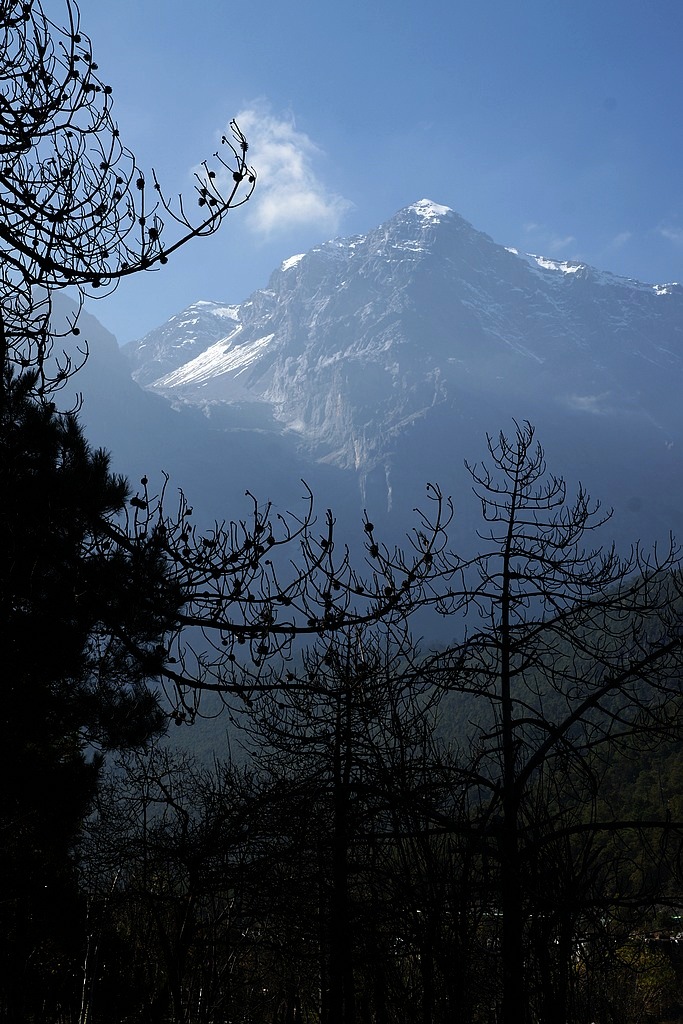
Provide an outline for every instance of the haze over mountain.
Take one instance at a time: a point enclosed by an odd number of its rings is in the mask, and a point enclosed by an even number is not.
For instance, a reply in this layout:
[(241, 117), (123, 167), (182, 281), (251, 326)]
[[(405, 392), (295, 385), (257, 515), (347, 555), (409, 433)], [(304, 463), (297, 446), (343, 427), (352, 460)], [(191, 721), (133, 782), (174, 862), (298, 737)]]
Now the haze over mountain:
[(458, 498), (468, 484), (460, 469), (464, 458), (476, 460), (485, 452), (485, 433), (512, 429), (511, 417), (533, 421), (546, 448), (550, 469), (573, 482), (579, 478), (618, 512), (618, 533), (629, 538), (662, 536), (680, 524), (682, 467), (683, 287), (679, 284), (645, 284), (574, 263), (520, 253), (497, 244), (445, 206), (421, 199), (366, 235), (330, 241), (284, 261), (264, 287), (238, 306), (201, 300), (124, 350), (136, 382), (189, 413), (201, 411), (207, 428), (220, 433), (228, 417), (267, 432), (311, 465), (338, 469), (326, 480), (332, 491), (321, 496), (324, 506), (347, 501), (349, 474), (359, 481), (358, 502), (375, 510), (402, 510), (399, 519), (421, 499), (426, 480), (438, 480)]

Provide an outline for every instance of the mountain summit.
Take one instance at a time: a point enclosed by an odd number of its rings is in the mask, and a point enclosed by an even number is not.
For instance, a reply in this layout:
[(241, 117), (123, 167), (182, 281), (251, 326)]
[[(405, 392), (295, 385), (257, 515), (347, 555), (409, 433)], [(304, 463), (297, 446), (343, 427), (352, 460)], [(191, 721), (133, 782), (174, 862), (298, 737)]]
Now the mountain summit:
[(335, 239), (283, 261), (266, 286), (237, 306), (200, 301), (124, 350), (138, 383), (171, 399), (210, 410), (225, 404), (265, 403), (283, 430), (294, 432), (318, 460), (358, 471), (363, 480), (380, 473), (390, 502), (392, 484), (411, 450), (421, 467), (451, 451), (458, 436), (474, 428), (496, 430), (514, 416), (547, 426), (565, 450), (582, 438), (585, 445), (633, 437), (632, 451), (642, 453), (645, 436), (661, 456), (679, 445), (682, 424), (680, 401), (683, 379), (683, 288), (680, 284), (650, 285), (602, 272), (580, 263), (548, 259), (501, 246), (447, 207), (423, 198), (365, 235)]

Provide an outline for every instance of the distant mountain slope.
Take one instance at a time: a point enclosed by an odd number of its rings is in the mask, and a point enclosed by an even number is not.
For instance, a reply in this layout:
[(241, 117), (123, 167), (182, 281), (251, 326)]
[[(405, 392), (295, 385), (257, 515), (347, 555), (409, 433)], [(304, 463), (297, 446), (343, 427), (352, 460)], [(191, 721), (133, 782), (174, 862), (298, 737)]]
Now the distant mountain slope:
[(285, 261), (264, 288), (236, 307), (201, 301), (124, 350), (136, 380), (167, 399), (213, 412), (254, 403), (254, 416), (268, 409), (285, 436), (297, 438), (314, 459), (357, 472), (363, 500), (390, 508), (399, 499), (413, 505), (419, 482), (436, 475), (457, 490), (462, 479), (454, 467), (482, 452), (484, 431), (509, 427), (511, 416), (534, 420), (556, 471), (586, 479), (610, 501), (634, 512), (634, 526), (657, 522), (658, 533), (680, 515), (683, 370), (683, 288), (680, 284), (648, 285), (578, 264), (525, 255), (497, 244), (446, 207), (421, 199), (364, 236), (333, 240)]
[[(80, 318), (81, 337), (87, 340), (90, 357), (59, 396), (60, 408), (69, 408), (82, 399), (80, 414), (90, 444), (110, 450), (113, 469), (127, 476), (134, 491), (145, 474), (155, 490), (163, 485), (165, 472), (170, 476), (167, 492), (168, 510), (174, 509), (179, 488), (183, 490), (194, 505), (200, 522), (237, 518), (251, 513), (251, 500), (244, 496), (248, 488), (261, 501), (273, 500), (278, 511), (302, 509), (303, 479), (319, 493), (339, 484), (339, 471), (316, 464), (272, 416), (269, 404), (217, 407), (209, 417), (197, 406), (169, 403), (163, 396), (146, 391), (131, 379), (130, 368), (114, 338), (92, 315), (84, 312)], [(60, 296), (57, 305), (58, 315), (73, 312), (69, 301)], [(340, 474), (347, 481), (340, 489), (341, 498), (349, 491), (349, 474)], [(352, 513), (357, 515), (357, 500)]]

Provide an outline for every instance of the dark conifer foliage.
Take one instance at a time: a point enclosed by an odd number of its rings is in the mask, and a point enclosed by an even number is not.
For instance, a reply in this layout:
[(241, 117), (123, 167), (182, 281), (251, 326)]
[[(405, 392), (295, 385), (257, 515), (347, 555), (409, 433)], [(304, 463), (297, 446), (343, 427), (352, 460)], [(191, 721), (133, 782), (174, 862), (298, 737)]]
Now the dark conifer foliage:
[(80, 29), (78, 5), (64, 0), (63, 25), (51, 20), (38, 0), (22, 3), (0, 0), (0, 534), (0, 619), (4, 680), (0, 748), (5, 784), (0, 802), (1, 862), (3, 880), (0, 1012), (5, 1020), (49, 1019), (77, 1014), (76, 956), (82, 950), (82, 907), (76, 886), (75, 853), (81, 827), (96, 791), (103, 752), (142, 746), (168, 722), (148, 681), (162, 665), (163, 641), (182, 601), (155, 532), (134, 531), (121, 546), (110, 537), (113, 522), (124, 534), (129, 485), (110, 472), (108, 454), (90, 449), (75, 415), (59, 413), (53, 403), (57, 391), (88, 355), (75, 314), (60, 337), (51, 320), (55, 292), (68, 287), (81, 303), (88, 292), (97, 296), (131, 274), (157, 268), (190, 239), (214, 232), (230, 209), (249, 199), (256, 177), (246, 164), (247, 144), (236, 125), (224, 143), (227, 160), (218, 154), (198, 172), (192, 201), (169, 201), (154, 171), (147, 177), (121, 142), (112, 114), (112, 90), (100, 78), (90, 42)]
[[(128, 551), (115, 550), (103, 536), (102, 526), (122, 514), (129, 491), (125, 480), (110, 473), (107, 453), (90, 449), (74, 414), (59, 415), (53, 407), (35, 398), (36, 373), (15, 374), (6, 367), (0, 398), (0, 625), (4, 683), (0, 731), (0, 755), (5, 783), (0, 800), (3, 958), (2, 976), (10, 986), (14, 978), (27, 998), (42, 971), (51, 971), (51, 957), (60, 964), (79, 905), (74, 888), (73, 849), (95, 792), (102, 752), (142, 745), (165, 728), (166, 717), (147, 681), (159, 661), (158, 646), (177, 609), (178, 597), (165, 579), (165, 567), (154, 537), (142, 538)], [(131, 638), (136, 645), (135, 657), (130, 654)]]

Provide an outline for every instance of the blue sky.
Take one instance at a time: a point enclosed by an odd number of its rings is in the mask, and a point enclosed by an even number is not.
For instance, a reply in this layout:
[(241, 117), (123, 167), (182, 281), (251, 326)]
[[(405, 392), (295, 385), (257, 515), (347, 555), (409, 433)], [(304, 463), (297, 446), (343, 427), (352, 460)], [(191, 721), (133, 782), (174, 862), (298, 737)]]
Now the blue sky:
[[(237, 117), (248, 136), (260, 183), (250, 205), (231, 214), (217, 238), (196, 242), (161, 271), (124, 284), (113, 297), (93, 305), (92, 310), (122, 342), (136, 338), (198, 298), (238, 302), (263, 285), (280, 261), (329, 237), (363, 232), (424, 196), (451, 207), (502, 244), (558, 258), (577, 259), (652, 283), (683, 279), (683, 4), (678, 0), (575, 0), (571, 4), (537, 0), (425, 0), (421, 2), (293, 0), (232, 4), (217, 0), (115, 0), (81, 0), (82, 28), (91, 38), (102, 78), (113, 87), (120, 133), (145, 170), (154, 166), (169, 192), (191, 191), (191, 167), (213, 152), (231, 117)], [(48, 9), (59, 10), (59, 0), (49, 0)]]

